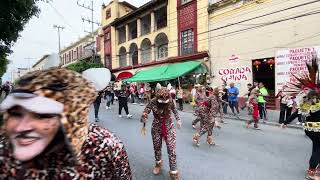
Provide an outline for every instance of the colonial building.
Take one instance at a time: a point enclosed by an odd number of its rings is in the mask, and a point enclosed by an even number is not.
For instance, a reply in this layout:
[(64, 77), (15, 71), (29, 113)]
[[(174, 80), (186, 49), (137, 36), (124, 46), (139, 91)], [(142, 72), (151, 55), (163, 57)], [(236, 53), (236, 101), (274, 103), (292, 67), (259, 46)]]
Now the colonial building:
[(52, 67), (56, 67), (59, 66), (60, 63), (58, 54), (54, 53), (49, 55), (45, 55), (41, 58), (32, 66), (31, 71), (40, 70), (44, 70)]
[(98, 31), (95, 31), (93, 36), (90, 34), (82, 38), (61, 50), (60, 55), (61, 65), (64, 67), (68, 65), (84, 59), (90, 58), (94, 55), (92, 54), (99, 55), (99, 47), (96, 47), (96, 40), (98, 33)]
[(118, 80), (122, 78), (120, 74), (134, 74), (139, 70), (152, 67), (163, 64), (187, 61), (206, 61), (208, 58), (208, 11), (208, 4), (207, 0), (154, 0), (150, 1), (138, 8), (126, 2), (121, 2), (114, 0), (107, 5), (102, 7), (102, 23), (103, 29), (99, 32), (100, 36), (101, 57), (106, 67), (110, 68), (118, 76)]
[[(319, 11), (314, 8), (320, 6), (320, 2), (315, 2), (304, 0), (291, 0), (289, 1), (277, 0), (216, 0), (211, 2), (209, 9), (210, 55), (214, 74), (213, 85), (221, 85), (223, 80), (229, 82), (235, 82), (236, 86), (240, 88), (240, 95), (246, 94), (246, 84), (251, 83), (255, 80), (264, 83), (269, 90), (269, 94), (273, 96), (280, 90), (285, 83), (290, 81), (290, 74), (302, 72), (306, 70), (304, 64), (308, 60), (319, 50), (320, 41), (319, 30), (320, 23), (318, 20), (320, 17)], [(275, 103), (268, 105), (273, 108)], [(276, 102), (271, 97), (270, 102)], [(304, 66), (302, 69), (298, 66)]]

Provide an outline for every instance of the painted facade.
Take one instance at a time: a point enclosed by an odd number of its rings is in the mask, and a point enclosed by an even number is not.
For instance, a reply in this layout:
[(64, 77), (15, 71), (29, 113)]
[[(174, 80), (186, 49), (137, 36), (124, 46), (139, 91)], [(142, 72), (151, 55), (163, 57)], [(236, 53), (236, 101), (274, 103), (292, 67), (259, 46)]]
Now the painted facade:
[(99, 33), (101, 52), (101, 61), (116, 74), (129, 70), (133, 74), (140, 69), (147, 68), (166, 63), (171, 63), (189, 60), (208, 60), (208, 11), (208, 0), (158, 0), (150, 1), (138, 8), (133, 6), (128, 3), (115, 0), (108, 5), (102, 7), (102, 25), (103, 27)]
[(308, 47), (319, 46), (320, 42), (319, 29), (319, 21), (320, 15), (315, 8), (320, 5), (319, 2), (310, 3), (310, 1), (302, 0), (292, 0), (288, 1), (276, 0), (221, 0), (219, 1), (212, 1), (209, 9), (210, 55), (214, 77), (212, 81), (214, 86), (222, 84), (222, 80), (227, 80), (228, 83), (233, 82), (239, 87), (242, 95), (246, 93), (246, 83), (252, 83), (254, 79), (266, 83), (273, 96), (275, 92), (274, 71), (276, 65), (276, 51), (301, 47)]
[(64, 67), (83, 59), (90, 57), (92, 57), (93, 53), (92, 49), (93, 50), (94, 49), (98, 56), (99, 54), (99, 47), (96, 46), (96, 42), (95, 41), (97, 37), (98, 33), (98, 31), (95, 31), (93, 37), (94, 35), (94, 38), (93, 39), (91, 34), (90, 34), (82, 38), (68, 46), (62, 49), (60, 53), (60, 66), (61, 64), (63, 68)]

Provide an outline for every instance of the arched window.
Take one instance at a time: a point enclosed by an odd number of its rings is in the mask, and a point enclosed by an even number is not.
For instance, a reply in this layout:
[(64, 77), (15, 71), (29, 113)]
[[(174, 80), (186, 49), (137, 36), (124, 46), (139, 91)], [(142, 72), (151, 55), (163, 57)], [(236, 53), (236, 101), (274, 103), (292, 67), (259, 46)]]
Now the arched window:
[(138, 63), (138, 46), (134, 43), (133, 42), (130, 46), (129, 55), (129, 64), (132, 65), (137, 65)]
[(148, 39), (144, 39), (141, 44), (141, 61), (142, 63), (146, 63), (150, 61), (151, 61), (151, 41)]
[(168, 56), (168, 39), (166, 34), (162, 33), (158, 34), (155, 40), (156, 54), (156, 58), (157, 60), (161, 60), (167, 58)]
[(127, 56), (126, 49), (123, 47), (121, 47), (119, 51), (119, 66), (121, 67), (123, 67), (127, 66)]

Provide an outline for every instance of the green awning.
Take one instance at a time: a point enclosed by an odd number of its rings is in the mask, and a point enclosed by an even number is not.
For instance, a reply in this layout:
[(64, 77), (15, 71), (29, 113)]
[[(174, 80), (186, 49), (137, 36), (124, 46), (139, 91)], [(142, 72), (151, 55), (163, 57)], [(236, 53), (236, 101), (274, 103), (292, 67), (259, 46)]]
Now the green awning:
[(123, 81), (130, 82), (152, 82), (169, 80), (178, 78), (194, 71), (196, 72), (194, 73), (205, 73), (207, 72), (207, 68), (201, 63), (203, 62), (193, 61), (188, 61), (188, 62), (169, 64), (158, 66), (150, 69), (144, 70), (142, 70), (136, 73), (132, 78), (126, 79)]

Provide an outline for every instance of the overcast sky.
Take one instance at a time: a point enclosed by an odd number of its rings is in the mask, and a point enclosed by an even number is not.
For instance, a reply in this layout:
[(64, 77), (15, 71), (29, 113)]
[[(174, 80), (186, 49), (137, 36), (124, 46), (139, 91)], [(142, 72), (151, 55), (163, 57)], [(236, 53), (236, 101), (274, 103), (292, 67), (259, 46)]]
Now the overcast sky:
[[(11, 79), (12, 70), (31, 66), (40, 59), (43, 55), (58, 52), (58, 37), (57, 30), (53, 28), (54, 24), (66, 27), (61, 33), (61, 48), (67, 46), (71, 43), (76, 41), (81, 37), (85, 36), (87, 34), (83, 30), (91, 31), (91, 25), (86, 22), (82, 22), (81, 17), (87, 18), (91, 18), (91, 12), (77, 5), (77, 0), (53, 0), (49, 3), (39, 2), (38, 4), (41, 10), (41, 12), (38, 17), (33, 17), (25, 27), (23, 32), (21, 32), (19, 40), (14, 45), (12, 49), (13, 53), (8, 57), (11, 62), (6, 73), (3, 78), (3, 81)], [(111, 0), (94, 0), (94, 20), (100, 22), (101, 20), (101, 6), (103, 3), (108, 4)], [(147, 0), (129, 0), (130, 3), (138, 7), (149, 1)], [(80, 4), (91, 5), (91, 0), (78, 0)], [(96, 25), (95, 28), (99, 28)]]

